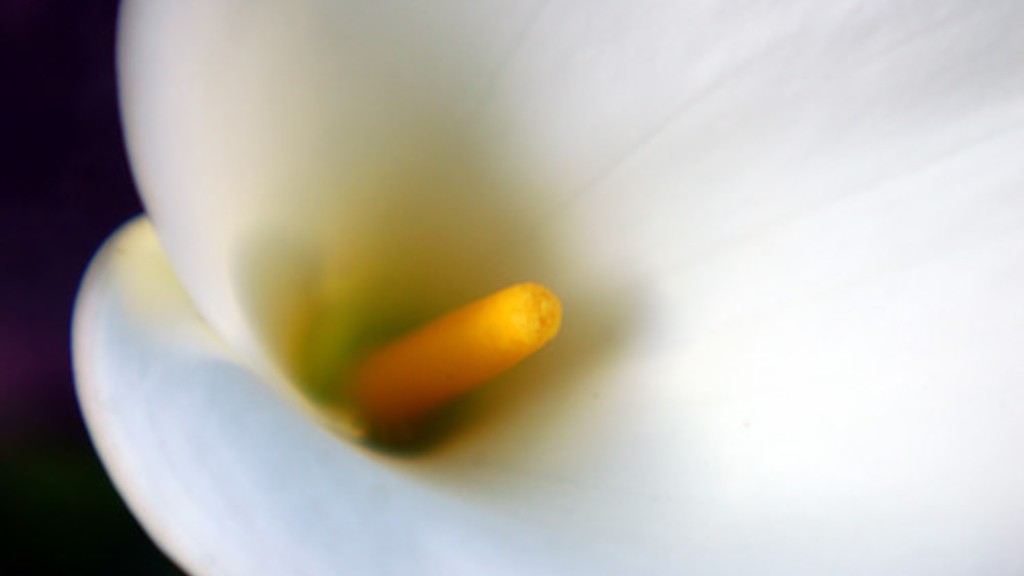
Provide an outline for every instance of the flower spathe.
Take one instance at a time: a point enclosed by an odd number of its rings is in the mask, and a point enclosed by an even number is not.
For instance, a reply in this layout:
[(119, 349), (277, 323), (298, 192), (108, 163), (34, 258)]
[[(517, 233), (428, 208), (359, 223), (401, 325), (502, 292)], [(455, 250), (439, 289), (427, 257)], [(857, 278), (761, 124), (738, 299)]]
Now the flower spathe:
[[(121, 28), (121, 81), (129, 148), (150, 218), (120, 232), (95, 261), (76, 310), (76, 368), (83, 407), (102, 456), (124, 496), (159, 544), (188, 570), (200, 573), (676, 574), (745, 573), (1015, 574), (1024, 568), (1016, 537), (1024, 526), (1024, 467), (1016, 456), (1024, 433), (1024, 192), (1024, 65), (1019, 58), (1024, 10), (1009, 2), (785, 2), (759, 7), (740, 2), (462, 2), (412, 3), (170, 1), (127, 2)], [(402, 322), (527, 277), (549, 284), (565, 302), (565, 324), (556, 348), (496, 385), (467, 426), (428, 454), (397, 460), (341, 440), (283, 394), (343, 369), (324, 361), (379, 323)]]

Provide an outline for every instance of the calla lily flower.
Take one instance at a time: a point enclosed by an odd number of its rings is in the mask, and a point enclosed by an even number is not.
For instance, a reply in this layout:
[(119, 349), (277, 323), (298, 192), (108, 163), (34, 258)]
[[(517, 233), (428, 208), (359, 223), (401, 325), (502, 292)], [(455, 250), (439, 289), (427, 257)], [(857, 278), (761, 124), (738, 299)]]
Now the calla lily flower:
[[(1024, 574), (1024, 183), (1024, 5), (1011, 1), (582, 1), (126, 0), (120, 24), (119, 85), (130, 155), (148, 215), (119, 230), (94, 258), (75, 307), (74, 352), (79, 397), (98, 451), (122, 495), (159, 547), (195, 574)], [(511, 284), (540, 281), (558, 294), (565, 308), (561, 334), (547, 348), (475, 393), (437, 441), (417, 452), (397, 455), (364, 443), (336, 396), (362, 344)]]

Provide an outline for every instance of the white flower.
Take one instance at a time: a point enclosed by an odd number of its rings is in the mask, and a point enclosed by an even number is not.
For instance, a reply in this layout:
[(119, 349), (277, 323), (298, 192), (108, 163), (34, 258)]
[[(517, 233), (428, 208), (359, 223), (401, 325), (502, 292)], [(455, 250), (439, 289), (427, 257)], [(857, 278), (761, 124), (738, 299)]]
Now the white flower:
[[(205, 574), (1021, 574), (1024, 565), (1024, 185), (1024, 4), (1010, 0), (746, 1), (443, 0), (432, 2), (329, 0), (127, 0), (121, 27), (121, 85), (129, 148), (150, 219), (123, 228), (96, 257), (77, 304), (74, 340), (80, 399), (99, 451), (127, 502), (159, 545), (188, 571)], [(563, 333), (550, 349), (493, 384), (461, 426), (431, 450), (408, 458), (378, 453), (331, 431), (294, 400), (297, 385), (316, 404), (356, 343), (378, 327), (449, 307), (522, 279), (546, 282), (566, 304)]]

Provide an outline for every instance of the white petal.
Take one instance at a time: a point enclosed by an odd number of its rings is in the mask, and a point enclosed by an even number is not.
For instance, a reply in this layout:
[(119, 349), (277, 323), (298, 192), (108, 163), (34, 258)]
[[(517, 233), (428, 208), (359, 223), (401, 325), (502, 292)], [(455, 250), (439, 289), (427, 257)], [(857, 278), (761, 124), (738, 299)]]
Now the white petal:
[(849, 288), (678, 351), (669, 363), (657, 349), (517, 415), (485, 434), (478, 434), (428, 458), (391, 461), (340, 441), (276, 394), (233, 357), (197, 316), (173, 277), (148, 223), (138, 220), (105, 245), (90, 270), (76, 309), (75, 356), (80, 398), (97, 446), (120, 489), (151, 534), (185, 568), (198, 574), (300, 574), (369, 573), (468, 574), (776, 573), (1015, 574), (1024, 564), (1016, 536), (1024, 526), (1023, 467), (1016, 456), (1022, 434), (1021, 345), (1024, 236), (1020, 231), (895, 275)]
[[(787, 2), (755, 7), (746, 2), (586, 2), (447, 4), (407, 13), (329, 2), (160, 2), (129, 4), (122, 57), (127, 121), (135, 166), (170, 257), (210, 322), (247, 358), (259, 358), (276, 325), (255, 302), (295, 298), (355, 268), (352, 238), (374, 237), (359, 196), (346, 193), (366, 176), (345, 138), (381, 137), (367, 162), (387, 164), (391, 140), (406, 135), (378, 106), (377, 81), (401, 87), (395, 109), (418, 121), (428, 115), (401, 90), (478, 114), (505, 168), (538, 185), (525, 201), (541, 208), (493, 236), (480, 284), (500, 278), (504, 260), (513, 273), (534, 270), (519, 251), (501, 251), (521, 227), (538, 233), (527, 247), (555, 251), (539, 268), (566, 300), (566, 327), (559, 345), (484, 398), (481, 419), (438, 453), (394, 471), (323, 433), (259, 386), (239, 385), (224, 399), (183, 391), (180, 409), (202, 434), (167, 426), (146, 445), (105, 449), (128, 491), (180, 469), (197, 488), (165, 509), (153, 492), (131, 497), (160, 542), (190, 566), (243, 574), (262, 564), (290, 573), (334, 572), (351, 563), (380, 561), (426, 573), (609, 573), (1016, 574), (1024, 570), (1016, 535), (1024, 532), (1024, 467), (1017, 456), (1024, 437), (1024, 168), (1024, 72), (1020, 58), (1024, 10), (1013, 2)], [(121, 411), (94, 407), (90, 423), (108, 437), (145, 438)], [(132, 398), (134, 376), (86, 378), (84, 397)], [(491, 227), (497, 194), (478, 201), (453, 195), (451, 205)], [(182, 544), (180, 508), (224, 536)], [(386, 527), (359, 543), (344, 524), (364, 512)], [(119, 341), (106, 352), (109, 364), (135, 366), (142, 353)], [(145, 459), (169, 441), (186, 455), (180, 466)], [(347, 466), (359, 467), (350, 490), (330, 489)], [(131, 400), (163, 409), (175, 404), (150, 391)], [(379, 476), (390, 496), (380, 505), (369, 486)], [(166, 337), (150, 325), (129, 342)], [(445, 274), (477, 256), (457, 251)], [(297, 492), (285, 491), (285, 467)], [(396, 240), (396, 254), (416, 243)]]
[[(880, 190), (881, 186), (1024, 123), (1021, 20), (1023, 11), (1013, 2), (785, 2), (757, 7), (745, 2), (438, 2), (405, 6), (312, 0), (293, 2), (167, 1), (128, 3), (122, 28), (121, 71), (128, 136), (143, 195), (176, 268), (200, 309), (225, 338), (252, 360), (280, 360), (295, 343), (282, 341), (309, 312), (295, 302), (317, 302), (344, 317), (369, 293), (380, 301), (412, 298), (398, 287), (414, 284), (423, 293), (462, 290), (443, 299), (445, 306), (526, 276), (563, 285), (555, 269), (588, 267), (600, 277), (658, 276), (791, 217)], [(442, 145), (434, 127), (463, 130), (483, 148), (477, 157), (426, 154), (421, 147)], [(469, 177), (454, 184), (448, 170), (489, 170), (502, 165), (490, 179), (514, 175), (499, 194)], [(435, 190), (407, 182), (424, 176), (412, 163), (439, 163)], [(426, 271), (410, 262), (432, 261)]]
[[(492, 565), (491, 538), (505, 532), (516, 541), (515, 520), (494, 516), (494, 504), (466, 502), (456, 491), (426, 477), (431, 467), (424, 463), (391, 462), (340, 441), (271, 390), (233, 356), (197, 315), (174, 277), (148, 221), (139, 219), (123, 227), (102, 249), (91, 266), (77, 302), (75, 324), (75, 361), (80, 401), (100, 453), (122, 493), (158, 543), (188, 570), (198, 574), (355, 574), (400, 573), (447, 574), (514, 573), (511, 566)], [(515, 563), (545, 562), (525, 557)]]
[(326, 344), (288, 341), (287, 334), (312, 331), (302, 319), (312, 316), (353, 316), (367, 301), (384, 308), (441, 291), (446, 296), (429, 308), (442, 308), (523, 279), (522, 223), (527, 196), (497, 193), (499, 176), (472, 115), (495, 62), (510, 51), (536, 9), (530, 2), (448, 2), (395, 6), (316, 0), (292, 2), (239, 2), (228, 0), (126, 2), (121, 24), (120, 73), (127, 135), (143, 198), (179, 275), (203, 314), (234, 347), (267, 370), (298, 362), (288, 357), (292, 349)]

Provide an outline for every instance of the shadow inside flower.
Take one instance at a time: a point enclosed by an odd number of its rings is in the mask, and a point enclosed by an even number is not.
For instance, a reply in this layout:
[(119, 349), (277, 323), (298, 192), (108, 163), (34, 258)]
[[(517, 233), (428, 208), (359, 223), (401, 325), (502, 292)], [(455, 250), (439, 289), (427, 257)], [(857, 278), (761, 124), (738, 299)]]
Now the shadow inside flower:
[[(368, 166), (358, 188), (324, 195), (342, 199), (317, 212), (316, 207), (296, 207), (318, 218), (337, 218), (336, 226), (311, 225), (307, 228), (291, 225), (296, 219), (268, 215), (240, 255), (234, 277), (238, 299), (266, 355), (324, 416), (329, 424), (359, 438), (369, 434), (346, 395), (354, 373), (368, 353), (416, 327), (466, 303), (513, 284), (530, 280), (547, 285), (562, 297), (566, 317), (561, 335), (535, 360), (534, 370), (514, 369), (495, 383), (495, 389), (516, 388), (517, 393), (482, 391), (441, 411), (399, 442), (385, 441), (390, 449), (416, 453), (435, 444), (471, 422), (478, 426), (481, 411), (498, 419), (499, 405), (518, 406), (528, 397), (579, 380), (571, 374), (607, 355), (628, 333), (629, 305), (622, 295), (580, 280), (588, 275), (576, 267), (545, 228), (525, 184), (503, 175), (500, 158), (456, 122), (433, 119), (407, 132), (377, 166)], [(311, 175), (305, 185), (326, 186), (345, 179), (344, 175)], [(478, 404), (488, 406), (484, 411), (471, 410)]]

